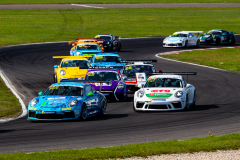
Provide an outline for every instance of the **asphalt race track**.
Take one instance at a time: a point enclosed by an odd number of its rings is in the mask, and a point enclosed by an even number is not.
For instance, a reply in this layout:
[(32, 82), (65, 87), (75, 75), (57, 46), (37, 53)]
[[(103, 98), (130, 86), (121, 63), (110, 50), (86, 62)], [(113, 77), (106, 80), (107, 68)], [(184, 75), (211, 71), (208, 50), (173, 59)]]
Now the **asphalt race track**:
[[(239, 80), (240, 74), (212, 69), (160, 59), (158, 59), (158, 63), (155, 64), (156, 69), (161, 69), (166, 72), (198, 72), (198, 76), (189, 76), (188, 81), (196, 87), (197, 93), (197, 106), (189, 111), (161, 112), (147, 112), (137, 113), (132, 110), (133, 97), (131, 94), (128, 102), (112, 102), (108, 103), (107, 115), (103, 117), (96, 117), (90, 118), (85, 121), (55, 122), (41, 122), (31, 123), (27, 121), (27, 117), (5, 123), (0, 123), (0, 153), (21, 152), (19, 151), (29, 152), (60, 149), (81, 148), (101, 146), (106, 146), (123, 145), (127, 144), (176, 139), (180, 140), (188, 138), (208, 136), (209, 130), (213, 135), (218, 135), (235, 132), (240, 132), (240, 107), (239, 102), (240, 94), (239, 90), (240, 86)], [(24, 45), (20, 46), (0, 48), (0, 67), (11, 81), (18, 92), (24, 95), (23, 99), (26, 106), (30, 100), (36, 96), (38, 92), (43, 91), (53, 82), (53, 65), (57, 63), (51, 58), (54, 56), (69, 55), (70, 46), (65, 42), (63, 43)], [(123, 59), (156, 59), (155, 54), (163, 52), (181, 50), (178, 48), (163, 48), (162, 45), (163, 38), (142, 38), (140, 39), (122, 39), (123, 50), (119, 53)], [(238, 36), (236, 45), (240, 46), (240, 36)], [(214, 47), (205, 45), (203, 48)]]

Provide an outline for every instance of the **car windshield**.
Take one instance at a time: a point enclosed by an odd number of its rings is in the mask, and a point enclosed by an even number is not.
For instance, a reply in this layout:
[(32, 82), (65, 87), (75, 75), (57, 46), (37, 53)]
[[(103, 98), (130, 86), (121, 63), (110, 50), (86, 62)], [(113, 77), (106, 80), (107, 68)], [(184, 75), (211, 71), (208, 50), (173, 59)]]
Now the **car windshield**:
[(221, 35), (221, 32), (211, 31), (210, 31), (205, 35), (212, 35), (210, 34), (215, 35)]
[(95, 62), (120, 62), (121, 61), (121, 57), (117, 56), (96, 56), (95, 58)]
[(125, 66), (123, 72), (125, 76), (130, 77), (135, 77), (135, 73), (141, 72), (150, 73), (156, 72), (156, 71), (154, 67), (155, 66), (147, 65), (134, 65), (130, 66)]
[(86, 80), (90, 80), (103, 81), (118, 80), (120, 80), (120, 78), (118, 74), (119, 73), (113, 72), (101, 72), (95, 71), (97, 72), (89, 72), (86, 77)]
[(89, 68), (91, 66), (88, 61), (84, 60), (66, 60), (62, 62), (61, 67), (61, 68), (66, 67), (76, 67), (85, 68)]
[(104, 39), (106, 41), (110, 41), (111, 40), (111, 36), (96, 36), (95, 39), (100, 40), (100, 39)]
[(59, 86), (57, 85), (53, 85), (51, 86), (45, 91), (43, 95), (46, 96), (54, 95), (55, 96), (59, 96), (57, 95), (62, 96), (83, 96), (83, 89), (82, 87), (74, 86), (69, 86), (59, 85)]
[(170, 36), (172, 37), (187, 37), (187, 34), (177, 33), (179, 34), (174, 34)]
[(82, 45), (78, 45), (76, 49), (77, 50), (99, 50), (99, 48), (97, 44), (80, 44)]
[(183, 87), (182, 82), (180, 79), (168, 78), (149, 78), (146, 83), (144, 87), (144, 88), (155, 87), (172, 87), (181, 88)]

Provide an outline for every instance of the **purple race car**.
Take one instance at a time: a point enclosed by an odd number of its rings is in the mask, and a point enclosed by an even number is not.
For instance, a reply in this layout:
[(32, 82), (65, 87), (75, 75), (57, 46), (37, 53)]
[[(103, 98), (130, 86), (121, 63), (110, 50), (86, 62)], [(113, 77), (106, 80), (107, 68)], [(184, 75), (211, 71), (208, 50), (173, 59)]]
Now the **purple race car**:
[(92, 70), (89, 70), (86, 75), (85, 80), (107, 81), (111, 81), (108, 83), (102, 83), (101, 87), (100, 84), (101, 83), (94, 83), (90, 82), (87, 84), (90, 84), (95, 90), (99, 91), (103, 94), (104, 94), (106, 98), (111, 99), (109, 100), (115, 99), (118, 101), (126, 101), (128, 97), (127, 96), (127, 86), (125, 83), (123, 78), (121, 78), (121, 77), (117, 70), (111, 69), (96, 69)]

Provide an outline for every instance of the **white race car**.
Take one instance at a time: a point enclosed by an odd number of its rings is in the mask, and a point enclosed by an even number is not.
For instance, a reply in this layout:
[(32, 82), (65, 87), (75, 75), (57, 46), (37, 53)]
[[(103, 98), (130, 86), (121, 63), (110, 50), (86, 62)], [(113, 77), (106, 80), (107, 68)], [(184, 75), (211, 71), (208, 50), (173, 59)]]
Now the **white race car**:
[(168, 37), (166, 37), (163, 41), (163, 47), (184, 47), (188, 48), (189, 46), (193, 46), (200, 47), (200, 42), (199, 37), (193, 34), (194, 33), (203, 33), (203, 31), (179, 31), (181, 32), (176, 32)]
[(193, 85), (189, 84), (185, 81), (181, 75), (195, 75), (198, 73), (194, 72), (192, 73), (154, 73), (158, 75), (156, 75), (150, 76), (144, 86), (140, 86), (138, 87), (142, 88), (135, 92), (134, 97), (133, 106), (133, 110), (136, 111), (160, 111), (181, 110), (188, 110), (191, 105), (195, 106), (196, 102), (196, 95), (195, 88)]

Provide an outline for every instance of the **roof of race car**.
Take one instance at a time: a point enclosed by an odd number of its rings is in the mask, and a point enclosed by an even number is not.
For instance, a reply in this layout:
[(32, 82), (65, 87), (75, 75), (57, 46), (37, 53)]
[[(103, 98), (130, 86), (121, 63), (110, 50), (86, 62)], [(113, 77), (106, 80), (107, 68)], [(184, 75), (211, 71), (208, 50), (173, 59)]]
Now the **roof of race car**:
[(120, 57), (118, 54), (114, 53), (101, 53), (93, 56), (116, 56)]
[(174, 34), (183, 33), (187, 34), (190, 33), (203, 33), (203, 31), (177, 31), (179, 32), (175, 32)]
[(55, 83), (50, 86), (55, 85), (65, 85), (76, 86), (83, 87), (87, 85), (88, 85), (88, 84), (80, 82), (62, 82), (58, 83)]
[(180, 75), (155, 75), (151, 76), (147, 79), (152, 78), (171, 78), (182, 79), (182, 76)]
[(154, 65), (150, 63), (138, 62), (133, 62), (135, 63), (126, 64), (126, 66), (130, 66), (139, 65), (145, 65), (154, 66)]

